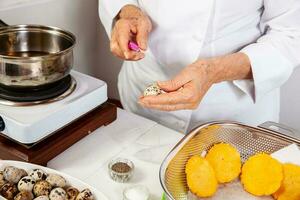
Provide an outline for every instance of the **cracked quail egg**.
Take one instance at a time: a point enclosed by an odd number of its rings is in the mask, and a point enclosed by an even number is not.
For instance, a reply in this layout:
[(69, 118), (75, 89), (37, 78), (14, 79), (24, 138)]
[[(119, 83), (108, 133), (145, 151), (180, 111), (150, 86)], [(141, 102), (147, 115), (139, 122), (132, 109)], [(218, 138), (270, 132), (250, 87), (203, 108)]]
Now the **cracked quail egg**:
[(146, 96), (156, 96), (162, 93), (162, 92), (161, 88), (156, 84), (158, 83), (153, 83), (155, 84), (152, 84), (148, 86), (147, 87), (144, 91), (143, 95)]
[(49, 195), (51, 191), (52, 187), (50, 183), (44, 180), (41, 180), (39, 181), (34, 185), (33, 190), (34, 195), (38, 197), (38, 196)]
[(80, 192), (76, 198), (76, 200), (94, 200), (94, 197), (92, 193), (89, 189), (84, 189), (84, 190)]
[(79, 193), (80, 193), (79, 190), (73, 187), (69, 187), (66, 191), (68, 196), (68, 200), (75, 200)]
[(33, 200), (49, 200), (49, 197), (45, 195), (37, 197)]
[(28, 175), (35, 179), (35, 181), (45, 180), (47, 177), (47, 175), (43, 170), (39, 169), (34, 169), (30, 171)]
[(67, 194), (63, 188), (57, 187), (59, 188), (56, 188), (51, 191), (49, 196), (50, 200), (66, 200), (67, 198)]
[(66, 181), (62, 176), (55, 174), (49, 174), (47, 178), (46, 177), (46, 181), (47, 181), (54, 187), (59, 187), (64, 188), (66, 185)]
[(34, 197), (32, 193), (27, 191), (22, 191), (18, 193), (14, 198), (14, 200), (32, 200)]
[(5, 180), (9, 182), (16, 183), (18, 183), (21, 178), (25, 176), (27, 176), (27, 172), (25, 170), (17, 168), (12, 166), (7, 166), (9, 167), (5, 167), (3, 171), (3, 175)]
[(0, 195), (9, 200), (12, 200), (14, 197), (18, 192), (18, 190), (15, 184), (11, 183), (7, 183), (3, 185), (0, 190)]
[(35, 181), (32, 177), (28, 176), (23, 177), (19, 182), (18, 185), (18, 190), (21, 191), (32, 191), (33, 187), (34, 187)]

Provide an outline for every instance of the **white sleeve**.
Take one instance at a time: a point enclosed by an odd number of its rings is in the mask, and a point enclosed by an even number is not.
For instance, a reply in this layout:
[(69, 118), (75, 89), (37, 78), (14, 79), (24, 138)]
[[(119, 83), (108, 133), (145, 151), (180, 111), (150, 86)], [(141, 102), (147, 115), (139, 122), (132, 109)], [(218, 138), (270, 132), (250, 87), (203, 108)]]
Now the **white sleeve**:
[(111, 35), (111, 32), (114, 20), (117, 15), (123, 6), (124, 6), (129, 4), (138, 6), (137, 0), (99, 0), (99, 15), (103, 25), (110, 39)]
[(250, 59), (253, 77), (253, 80), (237, 80), (232, 82), (238, 87), (253, 98), (254, 103), (267, 93), (279, 87), (288, 80), (295, 67), (300, 65), (300, 0), (264, 0), (264, 10), (261, 18), (260, 29), (265, 34), (258, 39), (256, 43), (251, 44), (242, 49), (241, 52), (245, 53)]

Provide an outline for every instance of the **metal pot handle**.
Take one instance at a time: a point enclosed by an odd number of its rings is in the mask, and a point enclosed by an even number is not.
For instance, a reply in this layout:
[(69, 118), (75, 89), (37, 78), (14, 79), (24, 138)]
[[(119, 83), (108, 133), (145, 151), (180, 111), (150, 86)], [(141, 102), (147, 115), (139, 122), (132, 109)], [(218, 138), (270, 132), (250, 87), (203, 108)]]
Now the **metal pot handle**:
[(268, 121), (261, 124), (257, 127), (268, 129), (279, 133), (295, 139), (300, 141), (300, 132), (297, 130), (292, 128), (285, 125), (270, 121)]
[(10, 26), (4, 22), (0, 19), (0, 27), (3, 27)]

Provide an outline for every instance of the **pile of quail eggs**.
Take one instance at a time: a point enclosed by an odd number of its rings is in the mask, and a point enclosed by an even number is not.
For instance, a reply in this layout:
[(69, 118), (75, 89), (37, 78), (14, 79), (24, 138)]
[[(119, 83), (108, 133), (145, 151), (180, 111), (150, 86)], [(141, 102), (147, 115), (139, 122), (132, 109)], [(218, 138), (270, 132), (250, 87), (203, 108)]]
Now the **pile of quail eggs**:
[(46, 174), (43, 170), (39, 169), (34, 169), (27, 173), (24, 169), (20, 169), (12, 166), (8, 166), (3, 169), (3, 171), (0, 170), (0, 195), (9, 200), (94, 200), (93, 195), (89, 189), (85, 189), (80, 192), (79, 190), (73, 187), (68, 185), (66, 180), (61, 176), (57, 174)]

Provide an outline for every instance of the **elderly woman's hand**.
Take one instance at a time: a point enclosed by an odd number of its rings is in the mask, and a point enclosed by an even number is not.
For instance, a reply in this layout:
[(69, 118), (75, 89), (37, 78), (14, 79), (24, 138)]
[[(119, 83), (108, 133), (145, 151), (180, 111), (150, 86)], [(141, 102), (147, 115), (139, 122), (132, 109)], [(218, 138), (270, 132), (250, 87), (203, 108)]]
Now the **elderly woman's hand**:
[(139, 98), (139, 103), (143, 106), (149, 108), (168, 111), (187, 109), (196, 109), (205, 94), (214, 82), (214, 80), (210, 71), (211, 64), (206, 61), (199, 61), (192, 64), (180, 72), (177, 76), (172, 79), (168, 81), (158, 82), (159, 87), (166, 92), (161, 94), (157, 96), (149, 96)]
[(125, 60), (139, 60), (144, 58), (144, 53), (140, 52), (131, 51), (128, 47), (129, 41), (136, 41), (140, 48), (140, 49), (145, 50), (147, 49), (147, 45), (148, 35), (152, 28), (151, 22), (148, 16), (142, 12), (139, 8), (133, 5), (125, 5), (121, 10), (118, 16), (112, 32), (110, 44), (110, 48), (112, 53), (118, 57)]
[(174, 78), (168, 81), (158, 82), (158, 85), (167, 93), (163, 93), (157, 96), (149, 96), (139, 98), (139, 103), (143, 106), (147, 108), (169, 111), (189, 109), (196, 109), (209, 88), (215, 83), (228, 80), (247, 79), (252, 78), (251, 66), (247, 54), (239, 53), (229, 55), (207, 60), (200, 60), (186, 67)]

